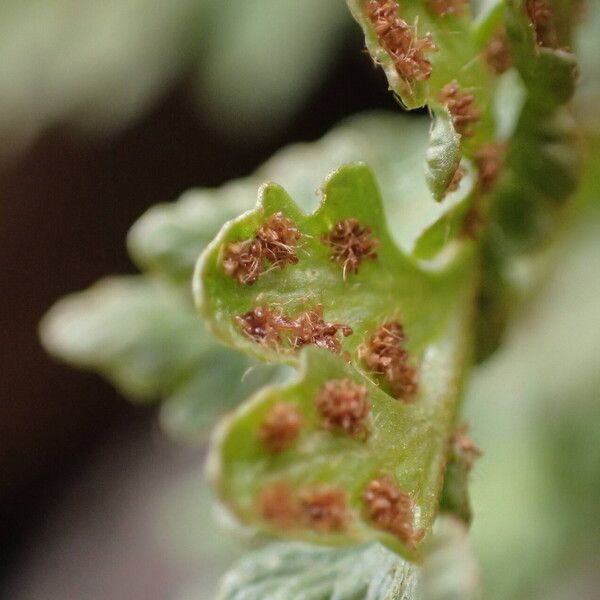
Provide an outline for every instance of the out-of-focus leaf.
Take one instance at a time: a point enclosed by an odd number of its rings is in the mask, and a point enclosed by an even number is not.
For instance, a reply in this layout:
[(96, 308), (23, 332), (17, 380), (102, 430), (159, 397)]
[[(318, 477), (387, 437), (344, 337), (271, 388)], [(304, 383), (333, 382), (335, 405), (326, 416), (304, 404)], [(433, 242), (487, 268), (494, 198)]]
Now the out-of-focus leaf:
[(600, 120), (597, 109), (600, 92), (600, 5), (596, 2), (587, 2), (583, 5), (584, 17), (577, 30), (576, 52), (580, 60), (580, 68), (581, 74), (578, 84), (574, 102), (578, 119), (582, 122), (588, 133), (592, 130), (596, 136), (600, 128)]
[(284, 122), (298, 109), (332, 63), (343, 40), (342, 32), (352, 22), (342, 1), (307, 0), (300, 2), (293, 0), (230, 0), (226, 2), (213, 0), (209, 15), (211, 31), (199, 50), (201, 68), (198, 79), (198, 92), (209, 112), (213, 125), (231, 135), (238, 135), (241, 129), (254, 136), (260, 135)]
[(0, 133), (12, 141), (1, 150), (8, 152), (29, 141), (46, 128), (60, 122), (69, 122), (83, 132), (102, 135), (124, 126), (148, 108), (178, 78), (191, 71), (197, 73), (199, 108), (207, 111), (215, 127), (225, 133), (244, 131), (255, 136), (270, 132), (292, 116), (320, 80), (336, 55), (348, 17), (341, 1), (324, 4), (311, 0), (314, 6), (294, 0), (260, 0), (250, 3), (239, 0), (109, 0), (82, 3), (75, 0), (20, 0), (1, 2), (0, 10)]
[(464, 412), (471, 422), (475, 438), (484, 441), (484, 452), (471, 483), (473, 504), (477, 508), (472, 528), (476, 554), (481, 559), (486, 600), (547, 598), (547, 589), (561, 585), (570, 566), (587, 563), (597, 554), (600, 513), (595, 501), (598, 478), (598, 449), (600, 392), (597, 357), (600, 353), (600, 321), (597, 317), (600, 298), (600, 279), (594, 275), (600, 270), (600, 223), (597, 213), (589, 209), (569, 235), (551, 255), (557, 270), (536, 299), (535, 310), (526, 311), (517, 318), (501, 350), (487, 363), (475, 369)]
[(468, 533), (464, 525), (453, 518), (441, 517), (436, 524), (434, 535), (427, 546), (423, 564), (419, 566), (406, 562), (377, 543), (341, 549), (330, 549), (298, 543), (275, 543), (243, 559), (227, 573), (222, 583), (218, 600), (309, 600), (476, 600), (480, 597), (478, 570), (468, 539)]
[(415, 600), (415, 589), (417, 577), (417, 567), (401, 559), (378, 544), (341, 549), (330, 549), (298, 543), (281, 543), (271, 545), (243, 559), (229, 572), (223, 581), (218, 600), (328, 600)]
[[(492, 192), (486, 217), (490, 222), (483, 235), (483, 276), (479, 303), (477, 359), (486, 358), (497, 348), (508, 322), (522, 304), (539, 286), (541, 274), (549, 264), (544, 258), (556, 236), (564, 227), (570, 208), (568, 201), (573, 195), (581, 174), (581, 144), (573, 117), (565, 104), (572, 96), (577, 76), (575, 55), (565, 50), (539, 46), (524, 3), (520, 0), (506, 0), (504, 14), (514, 64), (522, 87), (511, 101), (510, 119), (495, 107), (503, 129), (512, 132), (502, 164), (502, 174)], [(561, 39), (569, 40), (573, 11), (564, 10), (563, 3), (554, 3), (553, 8), (565, 15), (559, 33)], [(516, 77), (507, 73), (502, 79), (501, 90), (507, 77)], [(528, 278), (518, 274), (528, 272)], [(518, 113), (513, 109), (520, 105)]]
[(85, 130), (103, 132), (123, 125), (145, 109), (169, 83), (182, 72), (190, 36), (207, 0), (112, 0), (80, 3), (72, 0), (21, 0), (4, 2), (0, 7), (0, 94), (0, 131), (6, 136), (25, 141), (46, 127), (59, 121), (70, 120)]
[(480, 585), (479, 568), (471, 546), (468, 527), (458, 519), (448, 516), (441, 516), (436, 522), (434, 533), (427, 547), (423, 566), (419, 573), (419, 584), (417, 590), (417, 599), (422, 600), (478, 600), (482, 597)]
[(134, 399), (153, 400), (163, 397), (167, 399), (162, 408), (162, 420), (167, 429), (177, 435), (193, 438), (204, 433), (214, 423), (214, 419), (245, 396), (249, 390), (258, 388), (274, 376), (274, 368), (253, 368), (248, 378), (242, 377), (251, 364), (248, 360), (216, 345), (194, 313), (189, 304), (179, 293), (141, 276), (103, 279), (86, 291), (71, 295), (58, 302), (46, 315), (41, 325), (41, 335), (45, 348), (52, 354), (78, 367), (99, 372), (112, 382), (121, 392)]
[(176, 383), (193, 372), (195, 366), (213, 347), (211, 340), (178, 295), (141, 277), (123, 277), (102, 280), (86, 291), (65, 297), (48, 313), (41, 326), (42, 340), (49, 351), (85, 368), (94, 368), (114, 379), (120, 389), (130, 396), (142, 399), (170, 392)]
[[(246, 336), (234, 319), (260, 305), (282, 307), (291, 315), (322, 305), (326, 321), (351, 326), (352, 334), (342, 343), (349, 365), (339, 356), (321, 349), (306, 349), (299, 379), (282, 387), (267, 388), (233, 414), (219, 429), (210, 464), (211, 474), (224, 501), (243, 522), (254, 524), (272, 533), (327, 544), (377, 540), (409, 556), (414, 554), (400, 539), (373, 527), (363, 512), (362, 495), (367, 484), (381, 472), (388, 472), (399, 487), (411, 494), (418, 508), (418, 527), (428, 531), (435, 517), (446, 458), (446, 448), (453, 422), (460, 386), (469, 356), (469, 319), (472, 311), (473, 257), (469, 245), (457, 249), (454, 259), (436, 271), (424, 271), (396, 248), (388, 233), (377, 187), (370, 170), (362, 165), (346, 165), (333, 174), (323, 187), (323, 204), (313, 215), (303, 215), (281, 187), (271, 184), (263, 188), (258, 208), (227, 224), (200, 260), (194, 282), (197, 300), (213, 331), (229, 344), (264, 359), (297, 365), (298, 355), (288, 348), (270, 347)], [(325, 483), (344, 490), (351, 513), (347, 528), (331, 533), (314, 531), (300, 523), (283, 531), (261, 518), (256, 501), (265, 486), (284, 480), (296, 489)], [(280, 213), (291, 219), (302, 236), (299, 264), (266, 273), (253, 286), (241, 285), (224, 273), (221, 258), (228, 243), (248, 238), (273, 214)], [(357, 350), (382, 323), (400, 318), (407, 335), (406, 348), (418, 368), (420, 392), (410, 406), (393, 398), (386, 383), (375, 385)], [(347, 378), (367, 388), (371, 405), (370, 434), (367, 442), (323, 432), (315, 406), (315, 397), (328, 381)], [(342, 266), (332, 261), (321, 238), (337, 221), (353, 217), (378, 240), (377, 259), (363, 263), (358, 273), (344, 275)], [(281, 400), (293, 404), (305, 421), (298, 443), (277, 459), (261, 443), (257, 432), (269, 408)]]

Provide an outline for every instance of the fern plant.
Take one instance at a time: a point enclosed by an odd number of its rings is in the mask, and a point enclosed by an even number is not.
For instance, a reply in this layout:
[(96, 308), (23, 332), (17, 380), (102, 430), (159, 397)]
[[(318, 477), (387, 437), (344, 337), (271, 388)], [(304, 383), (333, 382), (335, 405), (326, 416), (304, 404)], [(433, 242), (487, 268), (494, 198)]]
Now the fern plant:
[[(102, 372), (127, 394), (137, 398), (163, 397), (161, 417), (168, 430), (196, 439), (218, 411), (235, 406), (217, 427), (211, 442), (207, 470), (219, 500), (233, 517), (256, 535), (284, 540), (249, 556), (223, 580), (221, 599), (396, 598), (475, 597), (473, 566), (464, 556), (458, 569), (442, 549), (464, 544), (469, 519), (468, 477), (479, 452), (460, 416), (460, 400), (471, 368), (498, 348), (508, 321), (535, 289), (547, 266), (546, 253), (567, 220), (580, 173), (581, 140), (569, 107), (578, 75), (571, 36), (580, 4), (573, 0), (347, 0), (350, 11), (363, 30), (370, 55), (384, 70), (391, 90), (405, 109), (428, 107), (431, 118), (368, 114), (349, 120), (320, 141), (282, 151), (251, 177), (214, 190), (195, 190), (176, 203), (153, 208), (130, 230), (130, 254), (146, 275), (108, 280), (56, 304), (42, 323), (42, 336), (48, 350), (78, 365)], [(318, 187), (321, 199), (317, 207), (311, 193)], [(197, 320), (194, 303), (207, 330)]]

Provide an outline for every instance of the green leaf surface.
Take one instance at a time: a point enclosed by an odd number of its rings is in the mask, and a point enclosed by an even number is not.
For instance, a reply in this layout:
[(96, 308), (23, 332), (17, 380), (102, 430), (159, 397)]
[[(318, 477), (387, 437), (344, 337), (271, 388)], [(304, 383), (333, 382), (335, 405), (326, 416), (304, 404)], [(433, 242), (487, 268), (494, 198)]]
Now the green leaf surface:
[[(363, 165), (347, 165), (332, 175), (323, 188), (323, 203), (316, 212), (304, 216), (282, 188), (271, 183), (263, 188), (258, 207), (225, 226), (200, 260), (194, 282), (196, 298), (213, 331), (227, 343), (263, 359), (292, 364), (298, 363), (298, 354), (289, 349), (271, 347), (246, 337), (234, 319), (261, 304), (283, 306), (290, 314), (322, 304), (326, 321), (349, 325), (354, 332), (344, 340), (342, 349), (349, 354), (349, 365), (339, 355), (310, 347), (304, 351), (299, 379), (281, 387), (265, 389), (230, 417), (220, 428), (211, 460), (211, 473), (223, 498), (242, 521), (264, 527), (274, 534), (283, 533), (264, 523), (257, 513), (256, 499), (264, 485), (284, 479), (297, 487), (327, 482), (346, 491), (353, 513), (351, 525), (346, 532), (327, 535), (299, 527), (283, 534), (320, 543), (354, 543), (376, 539), (408, 555), (412, 554), (396, 537), (376, 529), (364, 517), (360, 498), (366, 484), (381, 471), (389, 473), (401, 488), (411, 494), (418, 507), (418, 526), (428, 531), (435, 516), (446, 457), (445, 450), (469, 353), (469, 321), (472, 309), (474, 263), (470, 245), (457, 246), (443, 265), (426, 270), (398, 250), (388, 233), (378, 190), (370, 170)], [(265, 273), (255, 285), (241, 285), (224, 273), (221, 261), (226, 244), (250, 237), (269, 216), (279, 212), (292, 219), (303, 236), (299, 263)], [(369, 373), (358, 356), (358, 348), (383, 322), (400, 319), (407, 333), (406, 349), (419, 370), (420, 390), (413, 405), (392, 398), (388, 384)], [(371, 434), (365, 443), (324, 432), (315, 414), (315, 396), (327, 381), (347, 378), (367, 388), (372, 407)], [(357, 274), (344, 274), (341, 265), (331, 259), (321, 237), (334, 223), (343, 218), (355, 218), (379, 240), (377, 260), (363, 262)], [(274, 459), (256, 435), (268, 408), (283, 399), (297, 407), (305, 423), (299, 444)]]
[(218, 600), (308, 600), (414, 600), (418, 569), (377, 544), (343, 549), (329, 549), (298, 543), (282, 544), (274, 544), (243, 559), (228, 574), (223, 581)]

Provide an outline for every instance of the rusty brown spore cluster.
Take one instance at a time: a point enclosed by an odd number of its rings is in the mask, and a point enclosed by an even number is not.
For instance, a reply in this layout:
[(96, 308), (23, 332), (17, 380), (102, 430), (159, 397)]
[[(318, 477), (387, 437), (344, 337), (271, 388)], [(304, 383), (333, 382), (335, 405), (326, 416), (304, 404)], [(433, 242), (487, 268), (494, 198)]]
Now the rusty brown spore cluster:
[(558, 44), (557, 35), (553, 20), (554, 16), (552, 9), (545, 0), (527, 0), (525, 7), (530, 20), (533, 26), (536, 42), (540, 46), (555, 48)]
[(322, 304), (317, 304), (314, 308), (301, 312), (294, 318), (287, 316), (279, 306), (270, 307), (266, 305), (260, 306), (240, 316), (235, 316), (235, 321), (245, 335), (256, 342), (265, 344), (277, 349), (289, 348), (296, 350), (306, 345), (314, 345), (336, 353), (341, 352), (341, 338), (352, 334), (352, 328), (344, 324), (327, 322), (324, 318), (324, 310)]
[(507, 71), (512, 65), (512, 55), (509, 41), (507, 35), (506, 30), (502, 27), (490, 40), (483, 50), (483, 58), (494, 74), (499, 75)]
[(324, 348), (335, 353), (339, 353), (341, 349), (341, 339), (338, 332), (345, 338), (353, 333), (352, 327), (339, 323), (329, 323), (324, 320), (324, 310), (322, 304), (317, 304), (314, 308), (301, 313), (293, 320), (289, 324), (291, 335), (291, 345), (294, 350), (306, 345), (313, 345)]
[(282, 334), (288, 326), (289, 322), (280, 306), (270, 307), (267, 305), (261, 305), (242, 315), (235, 317), (235, 321), (238, 326), (246, 336), (256, 342), (275, 348), (282, 346)]
[(350, 514), (345, 491), (338, 487), (326, 485), (319, 485), (302, 488), (296, 493), (287, 482), (280, 482), (263, 489), (258, 498), (258, 508), (262, 518), (279, 527), (286, 528), (297, 526), (305, 526), (323, 533), (341, 532), (345, 530), (350, 518)]
[(321, 485), (302, 490), (299, 494), (299, 500), (303, 519), (307, 525), (319, 531), (326, 532), (342, 531), (345, 527), (349, 516), (345, 491), (339, 487)]
[(453, 192), (458, 190), (460, 184), (466, 173), (465, 168), (459, 165), (455, 171), (453, 176), (447, 188), (446, 192)]
[(389, 476), (384, 476), (370, 481), (363, 493), (363, 500), (365, 504), (367, 516), (377, 528), (388, 532), (396, 536), (410, 548), (414, 548), (417, 542), (421, 540), (424, 534), (423, 530), (414, 528), (414, 504), (410, 495), (396, 487)]
[(478, 238), (485, 224), (487, 203), (485, 196), (493, 191), (503, 171), (506, 149), (506, 144), (502, 142), (490, 142), (479, 147), (473, 157), (478, 169), (477, 193), (473, 202), (463, 220), (461, 231), (462, 236), (472, 239)]
[(359, 355), (366, 367), (373, 373), (383, 375), (390, 385), (393, 396), (407, 402), (414, 402), (418, 389), (418, 375), (415, 367), (410, 364), (408, 353), (404, 347), (404, 343), (406, 339), (404, 329), (401, 323), (397, 321), (389, 321), (380, 326), (371, 336), (366, 343), (359, 348)]
[(463, 15), (471, 0), (429, 0), (429, 4), (432, 10), (439, 16), (458, 16)]
[(323, 426), (328, 430), (339, 430), (350, 436), (365, 440), (369, 433), (367, 423), (371, 406), (368, 397), (367, 388), (354, 382), (350, 379), (328, 381), (320, 391), (316, 399), (316, 406), (323, 419)]
[(287, 482), (283, 481), (266, 487), (260, 492), (258, 499), (258, 511), (264, 520), (269, 522), (278, 527), (285, 529), (292, 527), (296, 521), (298, 512), (294, 490)]
[(448, 109), (457, 132), (466, 137), (473, 136), (473, 126), (480, 120), (480, 112), (475, 105), (475, 97), (472, 93), (462, 90), (457, 81), (452, 81), (445, 86), (441, 91), (439, 97), (440, 102)]
[(371, 228), (367, 226), (363, 228), (357, 219), (352, 218), (339, 220), (332, 228), (330, 232), (322, 236), (322, 241), (332, 248), (331, 259), (342, 266), (344, 278), (348, 272), (353, 274), (357, 273), (360, 266), (364, 260), (375, 260), (377, 256), (377, 249), (379, 245), (379, 241), (371, 236)]
[(302, 415), (294, 405), (284, 402), (277, 402), (270, 409), (265, 416), (259, 428), (258, 437), (263, 446), (269, 451), (273, 453), (280, 453), (289, 448), (298, 437), (303, 423)]
[(301, 235), (291, 219), (287, 218), (280, 211), (270, 216), (268, 220), (258, 228), (254, 238), (230, 243), (226, 247), (222, 261), (222, 266), (225, 273), (243, 285), (253, 285), (267, 269), (266, 265), (275, 268), (283, 269), (287, 264), (296, 264), (299, 260), (295, 249)]
[(458, 426), (453, 432), (450, 438), (450, 445), (455, 457), (463, 463), (467, 470), (471, 470), (475, 462), (482, 454), (481, 450), (474, 442), (468, 434), (470, 427), (468, 423), (465, 423)]
[(417, 37), (416, 28), (411, 26), (398, 15), (398, 3), (394, 0), (366, 0), (366, 12), (379, 40), (380, 45), (391, 57), (396, 70), (400, 76), (410, 81), (423, 81), (430, 77), (432, 70), (431, 62), (427, 59), (425, 54), (436, 49), (431, 36), (427, 34), (421, 38)]
[(503, 170), (504, 164), (504, 157), (506, 150), (506, 145), (501, 142), (491, 142), (481, 146), (475, 153), (474, 158), (476, 164), (479, 172), (479, 187), (481, 192), (486, 193), (490, 192), (494, 187)]

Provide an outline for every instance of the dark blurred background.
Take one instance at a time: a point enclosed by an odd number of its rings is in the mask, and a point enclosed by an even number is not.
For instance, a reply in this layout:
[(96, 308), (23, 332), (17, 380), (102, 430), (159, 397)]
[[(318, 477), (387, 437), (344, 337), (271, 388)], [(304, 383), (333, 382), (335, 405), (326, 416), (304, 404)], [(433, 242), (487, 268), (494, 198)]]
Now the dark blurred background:
[(191, 100), (189, 79), (185, 76), (167, 89), (158, 103), (122, 131), (89, 140), (60, 123), (41, 133), (26, 149), (0, 163), (1, 210), (0, 215), (2, 313), (2, 382), (0, 408), (0, 449), (2, 476), (0, 483), (0, 522), (3, 574), (15, 568), (39, 528), (61, 498), (66, 488), (80, 478), (99, 449), (124, 436), (124, 429), (151, 430), (154, 417), (153, 408), (133, 407), (97, 376), (79, 372), (49, 359), (40, 346), (37, 330), (39, 320), (51, 304), (66, 293), (85, 288), (105, 274), (135, 272), (126, 252), (124, 240), (129, 227), (150, 205), (174, 199), (189, 187), (214, 186), (251, 172), (280, 147), (291, 142), (317, 139), (343, 117), (368, 108), (396, 108), (393, 97), (387, 92), (384, 78), (363, 51), (363, 42), (358, 31), (346, 31), (333, 65), (299, 112), (286, 123), (262, 136), (225, 136), (215, 129)]

